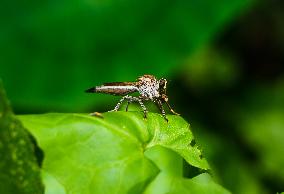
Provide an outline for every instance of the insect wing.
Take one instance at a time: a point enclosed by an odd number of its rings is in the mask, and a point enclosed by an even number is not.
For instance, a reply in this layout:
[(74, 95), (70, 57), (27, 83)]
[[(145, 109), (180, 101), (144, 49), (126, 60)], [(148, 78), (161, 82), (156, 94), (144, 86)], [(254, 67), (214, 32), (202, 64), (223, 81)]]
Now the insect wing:
[(98, 86), (91, 88), (85, 91), (88, 92), (99, 93), (103, 93), (115, 95), (124, 95), (138, 91), (137, 86), (136, 88), (135, 82), (113, 82), (109, 83), (106, 83), (100, 86)]

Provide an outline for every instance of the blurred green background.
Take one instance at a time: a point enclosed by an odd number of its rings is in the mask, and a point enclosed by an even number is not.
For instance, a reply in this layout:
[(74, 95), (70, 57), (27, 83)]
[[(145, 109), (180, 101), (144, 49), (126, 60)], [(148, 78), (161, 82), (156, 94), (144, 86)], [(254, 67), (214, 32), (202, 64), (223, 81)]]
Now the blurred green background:
[(207, 0), (201, 1), (193, 0), (161, 1), (100, 0), (40, 1), (9, 1), (1, 2), (0, 11), (0, 75), (16, 114), (55, 112), (76, 112), (107, 111), (114, 107), (119, 97), (85, 94), (84, 89), (106, 82), (121, 81), (134, 81), (139, 75), (150, 74), (169, 79), (168, 93), (172, 106), (191, 124), (198, 143), (203, 148), (205, 155), (212, 167), (216, 180), (226, 188), (237, 194), (262, 194), (284, 191), (284, 32), (284, 2), (280, 0), (230, 0)]

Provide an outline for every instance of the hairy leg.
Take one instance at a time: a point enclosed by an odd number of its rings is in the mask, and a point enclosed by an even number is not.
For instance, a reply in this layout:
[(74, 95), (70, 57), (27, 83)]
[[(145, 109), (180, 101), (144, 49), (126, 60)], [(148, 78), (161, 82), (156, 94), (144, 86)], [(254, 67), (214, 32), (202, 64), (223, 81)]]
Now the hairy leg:
[(162, 115), (167, 122), (168, 122), (168, 120), (166, 116), (165, 110), (163, 108), (162, 104), (160, 100), (156, 100), (158, 101), (155, 101), (155, 103), (159, 109), (161, 111)]
[(128, 102), (129, 102), (128, 98), (129, 100), (129, 97), (132, 97), (127, 95), (123, 97), (122, 97), (113, 110), (109, 111), (110, 112), (114, 111), (118, 111), (118, 110), (123, 102), (124, 100), (128, 100)]
[(129, 100), (127, 101), (126, 110), (127, 113), (128, 109), (128, 108), (130, 104), (130, 103), (133, 101)]
[(123, 97), (117, 104), (114, 109), (109, 112), (114, 111), (118, 111), (118, 109), (119, 109), (121, 105), (124, 100), (127, 100), (126, 111), (128, 111), (128, 107), (130, 103), (135, 102), (135, 101), (139, 103), (143, 110), (144, 114), (144, 118), (148, 117), (147, 116), (147, 110), (144, 104), (143, 103), (142, 99), (140, 98), (126, 95), (126, 96)]
[(169, 109), (172, 113), (176, 115), (180, 115), (181, 114), (177, 113), (173, 110), (168, 102), (169, 101), (165, 101), (165, 102), (167, 105)]
[(147, 109), (143, 103), (143, 100), (141, 98), (137, 98), (136, 96), (136, 99), (139, 103), (143, 110), (144, 114), (144, 118), (147, 118), (147, 111), (148, 113)]

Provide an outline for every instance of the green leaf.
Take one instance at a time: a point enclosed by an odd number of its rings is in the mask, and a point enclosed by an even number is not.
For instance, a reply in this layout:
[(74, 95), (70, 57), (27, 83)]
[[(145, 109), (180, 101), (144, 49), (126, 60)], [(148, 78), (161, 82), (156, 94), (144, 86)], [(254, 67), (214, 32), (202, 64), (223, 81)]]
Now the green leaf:
[(21, 123), (14, 117), (2, 85), (2, 82), (0, 82), (0, 193), (3, 194), (38, 194), (43, 193), (43, 186), (41, 182), (40, 171), (34, 155), (34, 148), (28, 133), (23, 127)]
[[(118, 1), (113, 0), (101, 1), (50, 1), (30, 1), (25, 3), (18, 1), (8, 1), (6, 6), (1, 6), (0, 11), (5, 17), (5, 22), (1, 23), (0, 42), (0, 50), (2, 54), (0, 59), (1, 69), (0, 74), (6, 82), (8, 91), (15, 106), (30, 109), (60, 110), (64, 109), (78, 111), (79, 108), (88, 108), (92, 102), (97, 102), (96, 107), (110, 99), (99, 95), (92, 97), (81, 94), (87, 87), (113, 81), (133, 81), (142, 74), (147, 73), (153, 74), (159, 77), (169, 75), (181, 65), (194, 52), (209, 42), (223, 26), (249, 7), (253, 0), (221, 0), (217, 1), (209, 0), (200, 1), (192, 0), (167, 1), (161, 0), (151, 1), (153, 0), (135, 1), (130, 0)], [(18, 87), (20, 82), (15, 82), (15, 72), (21, 72), (16, 75), (23, 87)]]
[(243, 156), (244, 152), (243, 148), (237, 147), (240, 146), (236, 144), (228, 138), (224, 138), (216, 133), (215, 130), (206, 129), (206, 126), (199, 123), (193, 121), (194, 125), (198, 130), (195, 131), (195, 135), (201, 145), (203, 145), (203, 151), (206, 158), (210, 163), (211, 170), (213, 174), (215, 179), (219, 180), (225, 187), (234, 193), (238, 193), (240, 194), (244, 193), (255, 194), (266, 194), (268, 193), (266, 188), (262, 181), (262, 178), (259, 173), (260, 169), (256, 167), (257, 163), (248, 163)]
[[(182, 159), (185, 159), (188, 164), (202, 170), (207, 170), (209, 167), (205, 159), (201, 157), (201, 153), (197, 146), (190, 145), (193, 139), (188, 123), (178, 116), (168, 115), (168, 124), (160, 114), (149, 113), (147, 120), (143, 119), (143, 114), (136, 112), (111, 112), (103, 114), (103, 118), (90, 116), (85, 114), (63, 114), (55, 113), (39, 115), (29, 115), (19, 116), (20, 119), (33, 135), (44, 152), (43, 171), (43, 176), (46, 187), (46, 193), (54, 193), (54, 191), (61, 193), (137, 193), (143, 192), (152, 194), (155, 189), (156, 185), (161, 186), (162, 182), (175, 178), (176, 184), (168, 186), (168, 190), (176, 191), (175, 187), (184, 190), (186, 189), (193, 192), (198, 191), (210, 191), (207, 189), (218, 188), (215, 193), (224, 193), (225, 190), (218, 186), (209, 178), (205, 182), (202, 177), (208, 175), (201, 175), (192, 179), (187, 179), (182, 176)], [(169, 161), (169, 157), (171, 162), (165, 165), (159, 161)], [(178, 184), (182, 183), (181, 188)]]
[(273, 85), (253, 85), (249, 87), (248, 91), (246, 91), (239, 110), (240, 117), (239, 115), (238, 129), (243, 138), (253, 150), (257, 153), (258, 159), (257, 169), (262, 169), (257, 171), (262, 177), (273, 177), (273, 180), (276, 184), (283, 185), (284, 179), (284, 171), (283, 167), (284, 163), (284, 154), (283, 156), (284, 148), (284, 130), (283, 132), (284, 124), (284, 82), (283, 80)]
[(146, 189), (144, 193), (147, 194), (165, 194), (163, 193), (179, 194), (183, 193), (190, 194), (209, 194), (207, 193), (214, 194), (227, 194), (231, 193), (227, 191), (219, 185), (215, 183), (212, 179), (208, 173), (202, 173), (195, 177), (191, 179), (186, 178), (182, 176), (182, 170), (183, 162), (182, 158), (172, 151), (161, 147), (156, 147), (153, 149), (145, 151), (146, 156), (150, 158), (159, 167), (160, 171), (159, 175), (152, 181)]

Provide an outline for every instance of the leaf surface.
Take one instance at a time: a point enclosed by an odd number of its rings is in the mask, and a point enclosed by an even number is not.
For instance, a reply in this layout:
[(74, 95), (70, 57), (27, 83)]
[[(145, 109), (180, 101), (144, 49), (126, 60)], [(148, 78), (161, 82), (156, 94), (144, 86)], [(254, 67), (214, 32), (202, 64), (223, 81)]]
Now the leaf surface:
[(15, 118), (13, 114), (8, 101), (6, 95), (2, 86), (2, 82), (0, 80), (0, 194), (11, 194), (15, 193), (20, 194), (38, 194), (43, 193), (44, 190), (41, 182), (40, 171), (34, 154), (34, 146), (27, 131), (23, 127), (19, 120)]
[[(188, 189), (197, 182), (199, 184), (212, 185), (216, 184), (211, 179), (206, 182), (202, 183), (201, 178), (187, 179), (182, 176), (182, 166), (175, 162), (185, 160), (190, 165), (203, 171), (209, 169), (207, 162), (201, 155), (201, 153), (197, 146), (190, 146), (193, 138), (189, 125), (185, 120), (178, 116), (168, 115), (169, 122), (167, 123), (159, 114), (149, 113), (147, 120), (143, 119), (143, 114), (138, 112), (111, 112), (103, 114), (103, 118), (91, 116), (84, 114), (68, 114), (54, 113), (38, 115), (29, 115), (19, 116), (20, 119), (37, 140), (44, 153), (43, 169), (44, 171), (43, 176), (46, 187), (46, 193), (54, 193), (54, 190), (60, 193), (143, 193), (154, 193), (153, 187), (175, 178), (174, 184), (170, 186), (168, 191), (177, 190), (171, 186), (180, 188), (179, 184), (182, 183), (181, 189)], [(171, 161), (166, 158), (172, 158), (173, 163), (167, 167), (160, 166), (159, 159), (166, 161)], [(203, 186), (201, 187), (196, 187), (198, 192), (204, 190)], [(220, 185), (220, 191), (225, 191)], [(176, 175), (179, 179), (175, 179)], [(199, 175), (202, 177), (206, 175)]]

